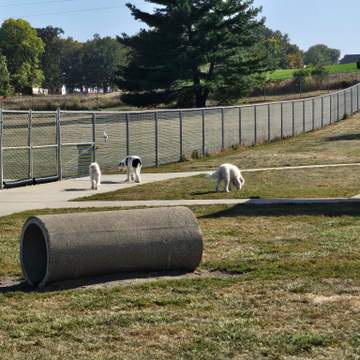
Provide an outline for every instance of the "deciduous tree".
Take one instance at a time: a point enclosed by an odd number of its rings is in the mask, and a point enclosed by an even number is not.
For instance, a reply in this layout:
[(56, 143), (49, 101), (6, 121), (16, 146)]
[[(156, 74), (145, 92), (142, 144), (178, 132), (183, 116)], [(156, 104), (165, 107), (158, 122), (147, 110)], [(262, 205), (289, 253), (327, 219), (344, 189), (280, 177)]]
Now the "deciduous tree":
[(10, 80), (10, 76), (7, 67), (6, 58), (2, 55), (0, 53), (0, 96), (4, 96), (9, 95), (11, 91)]
[(40, 60), (44, 50), (44, 42), (39, 38), (35, 29), (33, 29), (27, 21), (20, 19), (7, 19), (2, 25), (0, 29), (0, 48), (4, 56), (6, 57), (8, 69), (10, 73), (10, 80), (16, 92), (29, 92), (33, 86), (40, 86), (44, 78), (40, 65)]
[(64, 32), (61, 28), (49, 26), (47, 28), (41, 28), (37, 29), (37, 33), (44, 43), (45, 45), (45, 51), (41, 58), (41, 66), (44, 73), (44, 87), (48, 88), (52, 92), (53, 92), (61, 87), (63, 83), (63, 79), (61, 65), (63, 60), (64, 48), (64, 42), (61, 36)]
[(305, 64), (309, 65), (322, 66), (332, 64), (337, 64), (339, 60), (340, 56), (340, 50), (334, 49), (332, 49), (327, 46), (323, 44), (319, 44), (313, 46), (309, 48), (307, 52), (305, 52)]
[(108, 37), (101, 38), (99, 35), (95, 35), (93, 39), (85, 43), (83, 50), (83, 63), (85, 84), (90, 87), (103, 88), (105, 92), (107, 88), (114, 85), (120, 69), (120, 65), (124, 65), (126, 49), (115, 39)]

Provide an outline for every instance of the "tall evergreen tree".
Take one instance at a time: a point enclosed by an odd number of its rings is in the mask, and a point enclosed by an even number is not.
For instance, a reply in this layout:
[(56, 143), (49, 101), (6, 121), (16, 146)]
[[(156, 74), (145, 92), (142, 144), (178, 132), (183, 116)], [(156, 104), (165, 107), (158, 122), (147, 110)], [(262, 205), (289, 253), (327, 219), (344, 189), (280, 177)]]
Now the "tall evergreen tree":
[(124, 101), (136, 105), (175, 104), (179, 106), (205, 106), (209, 96), (222, 99), (225, 94), (227, 99), (237, 98), (248, 90), (254, 74), (267, 70), (266, 55), (262, 46), (257, 46), (260, 35), (259, 29), (263, 22), (258, 17), (261, 9), (253, 6), (253, 0), (162, 0), (154, 1), (146, 0), (160, 6), (151, 13), (144, 12), (131, 4), (126, 4), (135, 18), (147, 24), (148, 28), (131, 37), (124, 34), (117, 39), (129, 49), (129, 62), (123, 73), (118, 86), (127, 92), (123, 97)]

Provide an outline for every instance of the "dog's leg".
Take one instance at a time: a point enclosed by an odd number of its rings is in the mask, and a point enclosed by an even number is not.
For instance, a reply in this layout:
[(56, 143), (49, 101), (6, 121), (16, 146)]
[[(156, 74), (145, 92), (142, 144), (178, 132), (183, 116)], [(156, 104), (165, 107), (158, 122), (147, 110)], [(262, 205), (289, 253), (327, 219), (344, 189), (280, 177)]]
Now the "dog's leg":
[(141, 168), (140, 166), (136, 168), (135, 171), (135, 182), (137, 183), (141, 183), (141, 179), (140, 174)]
[(134, 173), (134, 169), (133, 167), (129, 167), (130, 181), (133, 182), (135, 181), (136, 177)]
[(230, 188), (229, 190), (230, 186), (230, 179), (226, 179), (225, 184), (225, 190), (228, 194), (230, 192)]
[(216, 192), (220, 192), (220, 185), (221, 181), (218, 179), (217, 178)]
[(229, 189), (231, 181), (230, 174), (231, 173), (227, 172), (224, 180), (225, 186), (225, 190), (228, 194), (230, 191), (230, 189)]

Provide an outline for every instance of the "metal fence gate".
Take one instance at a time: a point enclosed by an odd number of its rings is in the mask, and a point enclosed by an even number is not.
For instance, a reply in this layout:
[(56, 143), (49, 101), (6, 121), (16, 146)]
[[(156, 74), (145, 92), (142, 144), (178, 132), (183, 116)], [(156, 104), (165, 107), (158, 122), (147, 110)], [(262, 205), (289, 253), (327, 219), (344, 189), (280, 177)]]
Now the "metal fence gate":
[(115, 168), (120, 160), (128, 154), (136, 154), (142, 156), (145, 166), (154, 166), (177, 161), (192, 155), (207, 155), (235, 145), (249, 146), (291, 136), (321, 128), (355, 113), (360, 110), (360, 83), (350, 88), (334, 93), (312, 98), (255, 105), (191, 109), (122, 112), (48, 111), (20, 111), (0, 110), (0, 188), (87, 175), (90, 162), (97, 160), (103, 170)]

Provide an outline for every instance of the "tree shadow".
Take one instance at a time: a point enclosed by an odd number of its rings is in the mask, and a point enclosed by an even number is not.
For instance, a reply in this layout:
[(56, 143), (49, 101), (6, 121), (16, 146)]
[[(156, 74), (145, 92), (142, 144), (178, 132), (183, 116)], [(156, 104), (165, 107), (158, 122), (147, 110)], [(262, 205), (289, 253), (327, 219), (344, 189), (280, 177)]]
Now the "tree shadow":
[(327, 141), (345, 141), (360, 140), (360, 133), (356, 133), (354, 134), (347, 134), (332, 136), (328, 137), (323, 140)]
[(360, 200), (351, 199), (342, 201), (328, 200), (318, 201), (318, 202), (311, 200), (298, 202), (300, 203), (268, 204), (262, 205), (254, 203), (250, 200), (248, 203), (236, 205), (217, 212), (201, 216), (200, 218), (214, 218), (229, 217), (246, 216), (250, 217), (263, 216), (275, 217), (286, 216), (325, 216), (329, 217), (348, 216), (360, 216)]
[(29, 285), (23, 280), (16, 280), (5, 282), (5, 284), (0, 284), (0, 294), (14, 293), (17, 292), (28, 293), (35, 292), (44, 293), (78, 289), (83, 288), (104, 288), (130, 283), (142, 283), (147, 281), (174, 278), (188, 274), (190, 272), (182, 271), (167, 271), (163, 272), (150, 272), (146, 273), (142, 272), (136, 273), (128, 273), (114, 274), (95, 276), (84, 277), (77, 279), (63, 281), (50, 284), (43, 289), (36, 288)]

